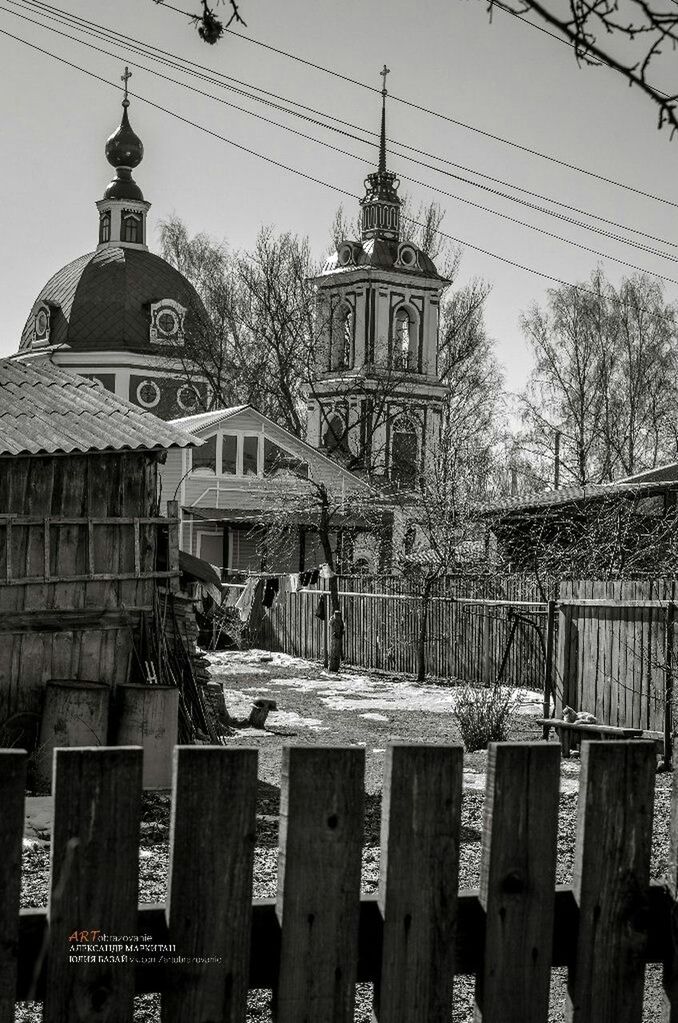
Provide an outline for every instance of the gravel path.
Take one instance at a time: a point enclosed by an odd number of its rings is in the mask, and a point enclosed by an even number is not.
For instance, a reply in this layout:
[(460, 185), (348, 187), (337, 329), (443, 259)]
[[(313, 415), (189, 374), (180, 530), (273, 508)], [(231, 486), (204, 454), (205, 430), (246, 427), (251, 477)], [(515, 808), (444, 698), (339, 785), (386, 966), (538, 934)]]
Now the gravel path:
[[(393, 740), (460, 743), (460, 736), (452, 716), (453, 688), (433, 685), (418, 686), (410, 680), (347, 670), (333, 679), (319, 665), (280, 655), (261, 661), (262, 652), (211, 655), (213, 678), (223, 681), (228, 709), (233, 716), (246, 717), (253, 698), (259, 694), (277, 700), (278, 711), (269, 715), (266, 731), (243, 729), (228, 741), (232, 745), (256, 746), (259, 751), (259, 778), (254, 896), (275, 896), (277, 876), (278, 809), (282, 748), (285, 743), (364, 745), (366, 756), (366, 811), (362, 882), (364, 892), (374, 892), (378, 883), (381, 786), (385, 748)], [(460, 865), (460, 888), (478, 886), (486, 761), (486, 752), (465, 754)], [(166, 888), (169, 797), (146, 796), (140, 854), (141, 902), (164, 901)], [(579, 761), (575, 758), (562, 763), (557, 882), (571, 882), (575, 838)], [(670, 775), (657, 775), (651, 873), (654, 880), (662, 877), (668, 868), (668, 827), (670, 804)], [(49, 843), (38, 841), (25, 846), (22, 906), (37, 906), (46, 904)], [(521, 693), (508, 738), (524, 742), (542, 737), (533, 717), (539, 713), (534, 694)], [(475, 982), (461, 975), (455, 982), (455, 1004), (450, 1023), (472, 1023)], [(659, 967), (648, 967), (643, 1023), (653, 1023), (660, 1018), (661, 978)], [(566, 975), (562, 969), (553, 972), (549, 1023), (564, 1022)], [(251, 991), (248, 1023), (270, 1023), (268, 991)], [(136, 1023), (157, 1023), (159, 1017), (157, 995), (137, 998)], [(355, 1023), (371, 1023), (371, 993), (369, 985), (358, 985)], [(17, 1023), (36, 1023), (43, 1017), (39, 1005), (23, 1005), (17, 1015)]]

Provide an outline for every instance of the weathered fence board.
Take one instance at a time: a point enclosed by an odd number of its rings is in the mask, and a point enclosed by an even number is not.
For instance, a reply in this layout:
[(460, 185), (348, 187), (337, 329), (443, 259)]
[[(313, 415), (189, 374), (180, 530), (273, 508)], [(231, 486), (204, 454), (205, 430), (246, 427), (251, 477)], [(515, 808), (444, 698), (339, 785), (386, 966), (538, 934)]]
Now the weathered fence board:
[[(17, 918), (16, 867), (0, 871), (0, 907), (8, 943), (0, 959), (0, 1003), (7, 1019), (12, 997), (44, 1000), (44, 1023), (66, 1019), (131, 1020), (133, 992), (161, 991), (163, 1020), (244, 1022), (244, 986), (273, 989), (279, 1023), (352, 1020), (355, 981), (374, 983), (379, 1023), (442, 1023), (455, 1014), (454, 974), (476, 974), (479, 1020), (540, 1023), (547, 1019), (548, 983), (552, 966), (569, 967), (570, 1019), (582, 1023), (641, 1023), (645, 962), (665, 963), (667, 1003), (675, 1002), (676, 929), (675, 870), (678, 788), (673, 793), (671, 885), (648, 883), (655, 759), (651, 743), (592, 742), (584, 747), (573, 886), (554, 886), (558, 802), (558, 748), (556, 744), (500, 744), (490, 747), (480, 891), (457, 892), (462, 764), (461, 748), (395, 745), (387, 771), (382, 827), (380, 896), (360, 896), (364, 751), (358, 748), (297, 747), (287, 751), (281, 794), (281, 862), (277, 900), (250, 901), (256, 752), (242, 749), (186, 748), (179, 750), (174, 781), (169, 906), (137, 907), (141, 750), (122, 749), (61, 750), (57, 753), (50, 909), (20, 911), (16, 992), (12, 980)], [(68, 935), (87, 923), (121, 935), (148, 934), (154, 944), (176, 943), (181, 966), (150, 962), (69, 962)], [(0, 751), (0, 769), (3, 851), (14, 849), (14, 861), (22, 836), (23, 758), (14, 751)], [(220, 957), (219, 965), (194, 962), (207, 951)]]
[(27, 754), (23, 751), (3, 751), (0, 757), (0, 878), (0, 990), (0, 1023), (13, 1023), (17, 981), (17, 963), (15, 951), (18, 943), (22, 842), (24, 815), (24, 796), (26, 784)]

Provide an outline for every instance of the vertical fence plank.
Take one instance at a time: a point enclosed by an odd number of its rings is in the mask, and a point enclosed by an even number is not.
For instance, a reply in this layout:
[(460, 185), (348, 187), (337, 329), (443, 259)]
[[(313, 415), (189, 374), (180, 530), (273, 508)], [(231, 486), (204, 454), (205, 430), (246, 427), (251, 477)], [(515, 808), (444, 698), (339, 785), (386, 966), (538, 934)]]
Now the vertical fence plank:
[[(176, 747), (174, 754), (173, 800), (170, 845), (170, 867), (167, 916), (170, 942), (176, 945), (176, 954), (192, 961), (172, 968), (170, 988), (162, 998), (162, 1023), (241, 1023), (245, 1018), (249, 970), (253, 855), (256, 819), (257, 749), (212, 747)], [(217, 963), (200, 963), (197, 959), (215, 957)]]
[(141, 748), (59, 749), (55, 751), (54, 814), (50, 878), (48, 967), (43, 1023), (58, 1023), (95, 1019), (101, 1023), (131, 1023), (133, 1017), (134, 965), (111, 962), (69, 962), (69, 936), (76, 931), (98, 930), (113, 935), (133, 935), (137, 934), (138, 900), (138, 859), (142, 772), (142, 752)]
[(653, 742), (606, 742), (583, 743), (574, 873), (574, 893), (579, 906), (579, 930), (576, 957), (569, 979), (568, 1020), (578, 1023), (641, 1023), (647, 927), (649, 873), (656, 756)]
[(277, 911), (282, 924), (280, 972), (277, 1002), (279, 1023), (350, 1023), (353, 1019), (357, 957), (363, 816), (364, 752), (363, 748), (287, 747), (283, 751), (282, 789), (281, 794), (279, 879)]
[[(678, 1023), (678, 943), (674, 937), (672, 943), (666, 950), (663, 981), (664, 989), (662, 1023)], [(670, 894), (674, 901), (673, 913), (676, 913), (676, 901), (678, 897), (678, 771), (673, 771), (668, 875), (666, 879)]]
[(455, 956), (455, 939), (463, 763), (462, 747), (394, 744), (387, 750), (383, 793), (381, 850), (380, 903), (384, 920), (382, 972), (375, 1010), (380, 1023), (449, 1023), (451, 1009)]
[(484, 813), (480, 884), (480, 900), (486, 915), (484, 967), (477, 977), (475, 1023), (545, 1023), (548, 1015), (552, 945), (558, 814), (560, 750), (556, 744), (523, 744), (501, 743), (490, 745), (488, 757), (487, 792)]
[(1, 750), (0, 755), (0, 846), (1, 851), (0, 862), (0, 1023), (13, 1023), (16, 991), (22, 844), (24, 817), (24, 800), (26, 783), (27, 753), (19, 750)]

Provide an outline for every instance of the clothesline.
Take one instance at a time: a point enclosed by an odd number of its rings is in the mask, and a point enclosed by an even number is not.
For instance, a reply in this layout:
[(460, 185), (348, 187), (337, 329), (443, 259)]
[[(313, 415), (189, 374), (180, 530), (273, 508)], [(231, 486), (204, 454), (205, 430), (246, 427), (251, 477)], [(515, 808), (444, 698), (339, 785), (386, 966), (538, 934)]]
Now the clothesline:
[(260, 602), (263, 609), (270, 610), (278, 597), (287, 592), (298, 592), (311, 586), (316, 586), (321, 578), (326, 579), (332, 578), (334, 574), (327, 564), (323, 564), (319, 567), (299, 572), (282, 574), (262, 573), (248, 573), (248, 577), (241, 593), (236, 600), (232, 599), (234, 595), (230, 593), (225, 606), (233, 606), (238, 609), (241, 621), (247, 623)]

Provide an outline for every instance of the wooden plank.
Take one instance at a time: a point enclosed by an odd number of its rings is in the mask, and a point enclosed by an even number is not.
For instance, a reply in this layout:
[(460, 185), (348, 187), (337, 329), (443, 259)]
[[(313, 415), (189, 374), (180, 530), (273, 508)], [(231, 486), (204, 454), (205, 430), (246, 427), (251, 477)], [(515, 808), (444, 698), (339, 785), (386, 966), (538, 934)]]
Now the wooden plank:
[(379, 989), (375, 996), (375, 1010), (380, 1023), (447, 1023), (450, 1019), (455, 961), (455, 938), (463, 764), (463, 747), (425, 745), (407, 746), (396, 742), (387, 749), (382, 804), (381, 856), (379, 897), (384, 920), (382, 968)]
[(43, 1023), (63, 1023), (67, 1020), (95, 1019), (112, 1023), (133, 1023), (134, 965), (109, 962), (69, 962), (69, 937), (75, 931), (97, 929), (112, 935), (134, 935), (137, 929), (139, 821), (141, 805), (142, 753), (140, 748), (56, 749), (55, 753), (54, 812), (49, 907), (48, 964)]
[[(249, 967), (253, 853), (256, 822), (257, 750), (214, 747), (175, 747), (168, 901), (169, 942), (176, 945), (178, 954), (193, 961), (173, 967), (170, 990), (162, 996), (162, 1023), (206, 1023), (215, 1019), (225, 1023), (241, 1023), (245, 1020)], [(199, 963), (199, 959), (217, 958), (215, 963)]]
[[(663, 969), (663, 990), (662, 1023), (678, 1023), (678, 944), (673, 933), (671, 941), (666, 942)], [(673, 901), (673, 916), (678, 898), (678, 771), (673, 771), (672, 784), (668, 870), (665, 878), (668, 893)]]
[(0, 845), (2, 852), (0, 859), (0, 945), (0, 1023), (13, 1023), (17, 982), (17, 956), (19, 937), (19, 912), (21, 877), (22, 844), (24, 821), (24, 801), (26, 785), (27, 753), (21, 750), (1, 750), (0, 755)]
[(656, 754), (653, 743), (640, 741), (623, 742), (588, 742), (583, 746), (573, 883), (579, 910), (579, 935), (574, 966), (569, 979), (568, 1019), (577, 1023), (640, 1023), (642, 1016), (643, 989), (648, 932), (647, 913)]
[(284, 747), (281, 789), (278, 913), (282, 926), (277, 1018), (278, 1023), (299, 1023), (304, 1019), (316, 1023), (350, 1023), (353, 1019), (357, 959), (363, 817), (364, 750), (360, 748)]
[(153, 608), (152, 604), (141, 607), (127, 607), (123, 609), (111, 608), (78, 608), (48, 609), (44, 611), (37, 609), (4, 612), (0, 618), (0, 633), (48, 632), (77, 631), (83, 629), (97, 629), (102, 630), (119, 629), (137, 623), (141, 612), (151, 612)]
[(551, 969), (559, 794), (560, 751), (556, 744), (534, 744), (492, 743), (488, 753), (487, 792), (484, 811), (480, 880), (480, 899), (486, 915), (485, 962), (477, 978), (475, 1020), (479, 1023), (547, 1023)]

